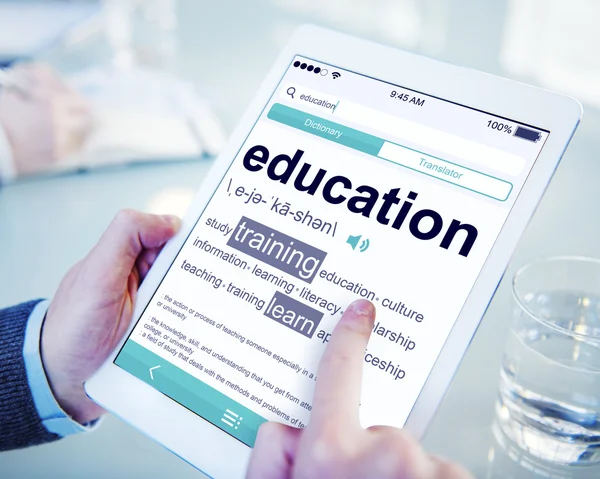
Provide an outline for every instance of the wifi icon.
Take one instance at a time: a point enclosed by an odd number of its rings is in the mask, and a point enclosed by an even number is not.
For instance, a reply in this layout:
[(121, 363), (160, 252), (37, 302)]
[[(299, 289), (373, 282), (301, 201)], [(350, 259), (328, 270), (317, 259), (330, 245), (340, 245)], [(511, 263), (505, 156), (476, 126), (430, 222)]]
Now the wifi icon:
[(348, 243), (352, 248), (355, 251), (358, 246), (358, 249), (361, 253), (365, 251), (369, 248), (370, 244), (370, 243), (369, 239), (365, 239), (361, 241), (362, 235), (360, 235), (354, 236), (350, 235), (347, 240), (346, 243)]
[(335, 71), (331, 73), (333, 74), (332, 75), (333, 79), (336, 79), (340, 77), (342, 75), (339, 72)]

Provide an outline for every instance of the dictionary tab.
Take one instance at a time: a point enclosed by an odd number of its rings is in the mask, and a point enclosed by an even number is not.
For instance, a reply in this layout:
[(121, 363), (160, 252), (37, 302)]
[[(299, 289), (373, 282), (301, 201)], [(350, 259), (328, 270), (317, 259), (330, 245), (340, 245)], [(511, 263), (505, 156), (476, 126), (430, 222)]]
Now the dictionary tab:
[(359, 151), (376, 156), (383, 145), (384, 140), (375, 136), (365, 133), (299, 110), (277, 103), (271, 106), (271, 108), (267, 116), (270, 119), (314, 135), (318, 136)]

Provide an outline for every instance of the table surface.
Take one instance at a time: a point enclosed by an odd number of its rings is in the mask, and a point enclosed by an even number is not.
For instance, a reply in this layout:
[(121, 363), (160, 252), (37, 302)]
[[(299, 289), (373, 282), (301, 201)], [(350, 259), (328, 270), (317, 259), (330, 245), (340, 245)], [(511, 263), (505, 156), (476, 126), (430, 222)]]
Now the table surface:
[[(177, 59), (178, 72), (198, 84), (230, 132), (245, 109), (282, 45), (297, 24), (311, 21), (463, 65), (536, 83), (553, 80), (506, 71), (501, 60), (512, 2), (467, 0), (389, 1), (356, 1), (352, 9), (338, 1), (237, 1), (207, 2), (180, 0), (178, 9), (180, 47)], [(427, 450), (465, 464), (478, 477), (532, 477), (531, 469), (515, 467), (498, 449), (490, 433), (501, 357), (510, 317), (510, 280), (516, 268), (535, 257), (559, 254), (574, 254), (600, 257), (600, 226), (595, 209), (600, 202), (599, 174), (600, 110), (587, 103), (585, 117), (521, 243), (424, 441)], [(86, 253), (118, 210), (130, 207), (145, 211), (182, 213), (211, 166), (210, 160), (109, 168), (92, 172), (23, 181), (0, 189), (0, 307), (36, 297), (51, 297), (66, 270)], [(0, 471), (11, 471), (7, 477), (201, 477), (200, 473), (118, 419), (108, 416), (96, 433), (66, 439), (50, 445), (0, 455)], [(83, 47), (49, 52), (45, 57), (66, 73), (89, 65), (90, 51), (99, 52), (103, 49), (93, 42)], [(198, 437), (198, 447), (203, 447), (204, 438)], [(580, 477), (593, 477), (590, 469)], [(390, 14), (398, 24), (390, 25)], [(543, 470), (538, 477), (550, 477)]]

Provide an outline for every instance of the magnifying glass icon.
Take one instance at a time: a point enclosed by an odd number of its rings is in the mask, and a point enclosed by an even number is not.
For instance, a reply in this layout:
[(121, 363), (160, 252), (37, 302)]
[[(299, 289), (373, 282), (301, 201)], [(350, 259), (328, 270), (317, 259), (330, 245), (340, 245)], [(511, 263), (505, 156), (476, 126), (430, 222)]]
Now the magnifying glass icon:
[(294, 100), (294, 95), (296, 92), (296, 88), (294, 87), (289, 87), (287, 90), (287, 94), (293, 98)]

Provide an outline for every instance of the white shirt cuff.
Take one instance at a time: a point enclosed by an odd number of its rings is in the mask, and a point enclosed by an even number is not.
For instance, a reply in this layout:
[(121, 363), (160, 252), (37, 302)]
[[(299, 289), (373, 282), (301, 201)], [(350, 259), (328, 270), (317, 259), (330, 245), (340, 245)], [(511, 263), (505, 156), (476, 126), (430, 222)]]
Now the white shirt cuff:
[(35, 306), (29, 317), (26, 328), (23, 352), (28, 381), (36, 409), (43, 424), (48, 431), (62, 437), (92, 430), (96, 428), (101, 420), (97, 420), (87, 425), (82, 425), (72, 419), (62, 409), (54, 397), (43, 366), (40, 349), (41, 332), (49, 301), (42, 301)]

